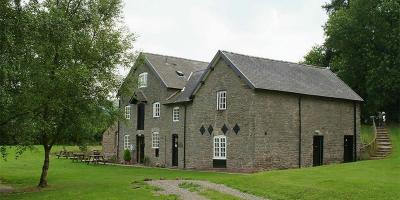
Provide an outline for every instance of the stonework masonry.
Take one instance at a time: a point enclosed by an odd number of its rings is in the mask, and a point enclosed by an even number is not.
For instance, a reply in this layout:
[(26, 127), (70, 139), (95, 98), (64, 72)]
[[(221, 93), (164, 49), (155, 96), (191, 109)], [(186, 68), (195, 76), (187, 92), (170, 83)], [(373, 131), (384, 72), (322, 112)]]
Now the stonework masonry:
[[(343, 149), (344, 135), (353, 135), (356, 131), (356, 140), (360, 141), (360, 109), (358, 104), (353, 101), (267, 90), (251, 89), (242, 78), (240, 78), (224, 60), (220, 59), (207, 77), (208, 78), (202, 82), (191, 102), (172, 104), (165, 104), (164, 100), (180, 90), (167, 88), (152, 70), (144, 63), (136, 69), (135, 76), (143, 72), (148, 72), (148, 83), (146, 88), (139, 88), (145, 95), (145, 99), (137, 99), (136, 103), (129, 103), (130, 97), (120, 96), (120, 108), (131, 105), (131, 118), (118, 123), (118, 142), (119, 160), (122, 160), (124, 135), (129, 135), (130, 143), (136, 145), (136, 136), (142, 134), (145, 139), (145, 155), (153, 166), (172, 167), (172, 134), (178, 135), (178, 168), (207, 169), (213, 168), (213, 136), (224, 134), (221, 129), (225, 124), (228, 128), (227, 135), (227, 150), (226, 169), (234, 170), (282, 169), (313, 166), (313, 136), (318, 135), (324, 136), (323, 164), (343, 162), (344, 147)], [(225, 90), (227, 95), (227, 109), (222, 111), (216, 110), (216, 93), (221, 90)], [(144, 130), (137, 130), (137, 105), (144, 102), (145, 110)], [(160, 138), (159, 156), (155, 157), (155, 151), (152, 147), (152, 135), (153, 131), (158, 131)], [(160, 118), (153, 118), (153, 102), (161, 102)], [(172, 122), (172, 109), (179, 106), (180, 118), (178, 122)], [(237, 124), (241, 130), (236, 134), (232, 129)], [(136, 147), (132, 152), (134, 162), (136, 162)], [(206, 130), (202, 135), (199, 130), (203, 126)], [(356, 120), (354, 123), (354, 106), (356, 106)], [(212, 134), (207, 130), (211, 125), (213, 129)], [(361, 148), (357, 142), (357, 152)]]

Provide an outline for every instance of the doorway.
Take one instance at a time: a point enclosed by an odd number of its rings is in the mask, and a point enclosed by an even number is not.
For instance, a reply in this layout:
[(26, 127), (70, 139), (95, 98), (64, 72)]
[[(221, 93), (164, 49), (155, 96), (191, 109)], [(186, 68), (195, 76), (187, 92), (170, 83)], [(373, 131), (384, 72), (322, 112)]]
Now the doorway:
[(178, 166), (178, 136), (177, 134), (173, 134), (172, 137), (172, 166)]
[(136, 138), (136, 153), (137, 163), (142, 163), (143, 165), (144, 159), (144, 145), (145, 147), (144, 139), (144, 135), (137, 135)]
[(319, 166), (323, 164), (323, 136), (314, 136), (313, 141), (313, 166)]
[(354, 145), (354, 136), (352, 135), (345, 135), (344, 138), (344, 162), (350, 162), (354, 161), (353, 155)]
[(143, 103), (141, 103), (137, 105), (137, 130), (144, 130), (144, 126), (145, 112), (145, 104)]

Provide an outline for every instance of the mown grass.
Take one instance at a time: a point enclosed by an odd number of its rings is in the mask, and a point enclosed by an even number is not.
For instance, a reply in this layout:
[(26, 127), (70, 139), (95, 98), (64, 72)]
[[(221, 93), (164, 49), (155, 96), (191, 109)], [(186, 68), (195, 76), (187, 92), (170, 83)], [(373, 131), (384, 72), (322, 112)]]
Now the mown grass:
[(179, 184), (179, 187), (190, 191), (193, 192), (198, 192), (200, 190), (201, 186), (197, 184), (190, 182), (183, 182)]
[(361, 128), (361, 132), (362, 132), (361, 136), (361, 140), (363, 144), (368, 144), (373, 140), (374, 136), (374, 130), (372, 125), (362, 125)]
[[(25, 152), (18, 160), (10, 159), (7, 162), (0, 160), (0, 177), (2, 181), (16, 188), (19, 191), (11, 194), (1, 194), (0, 199), (127, 199), (174, 199), (174, 196), (154, 196), (154, 188), (145, 186), (135, 187), (135, 181), (140, 182), (146, 178), (157, 179), (161, 178), (170, 179), (189, 179), (208, 180), (212, 182), (225, 184), (243, 191), (272, 199), (398, 199), (400, 195), (400, 126), (390, 126), (391, 137), (394, 144), (394, 151), (390, 158), (384, 160), (362, 161), (351, 163), (330, 165), (310, 168), (272, 171), (252, 174), (234, 174), (151, 168), (138, 168), (118, 166), (90, 165), (79, 163), (72, 163), (71, 160), (51, 158), (49, 177), (49, 188), (39, 191), (36, 187), (41, 169), (43, 153), (41, 148), (31, 151)], [(60, 151), (61, 147), (57, 147), (54, 152)]]
[(228, 194), (222, 193), (218, 191), (209, 189), (202, 190), (204, 191), (199, 192), (199, 194), (211, 200), (239, 200), (241, 199), (234, 196)]

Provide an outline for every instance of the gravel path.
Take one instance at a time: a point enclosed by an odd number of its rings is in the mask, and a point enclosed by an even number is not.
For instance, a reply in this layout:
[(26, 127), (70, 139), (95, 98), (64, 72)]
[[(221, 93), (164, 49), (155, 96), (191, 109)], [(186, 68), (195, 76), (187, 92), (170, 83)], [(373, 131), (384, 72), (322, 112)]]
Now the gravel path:
[(163, 189), (163, 191), (158, 191), (158, 193), (163, 194), (173, 194), (177, 195), (184, 200), (206, 200), (208, 199), (204, 197), (200, 195), (199, 195), (195, 192), (191, 192), (185, 189), (179, 187), (179, 184), (183, 182), (184, 181), (178, 180), (155, 180), (151, 181), (147, 181), (149, 184)]
[(165, 190), (158, 193), (165, 194), (174, 194), (179, 196), (185, 200), (205, 200), (206, 198), (200, 195), (195, 192), (191, 192), (185, 189), (179, 187), (179, 184), (184, 182), (193, 183), (200, 185), (201, 187), (218, 191), (224, 193), (246, 200), (266, 200), (263, 198), (259, 197), (246, 193), (240, 191), (226, 186), (222, 184), (217, 184), (206, 181), (192, 180), (154, 180), (150, 181), (146, 181), (151, 185), (156, 186)]
[(15, 191), (14, 190), (11, 186), (8, 186), (1, 183), (1, 180), (0, 183), (0, 193), (7, 193)]

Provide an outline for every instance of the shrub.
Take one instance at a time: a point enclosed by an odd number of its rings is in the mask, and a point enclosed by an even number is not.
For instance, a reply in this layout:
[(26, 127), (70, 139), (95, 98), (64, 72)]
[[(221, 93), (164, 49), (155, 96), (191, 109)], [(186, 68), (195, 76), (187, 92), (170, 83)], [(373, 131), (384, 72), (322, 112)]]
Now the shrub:
[(88, 146), (84, 144), (79, 146), (79, 150), (82, 152), (87, 152), (88, 150)]
[(124, 161), (129, 162), (131, 161), (131, 154), (129, 150), (127, 149), (125, 150), (124, 151)]

